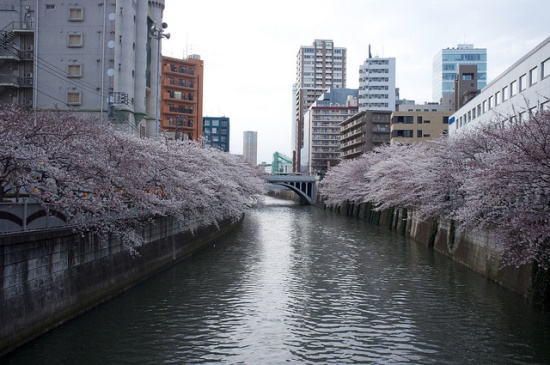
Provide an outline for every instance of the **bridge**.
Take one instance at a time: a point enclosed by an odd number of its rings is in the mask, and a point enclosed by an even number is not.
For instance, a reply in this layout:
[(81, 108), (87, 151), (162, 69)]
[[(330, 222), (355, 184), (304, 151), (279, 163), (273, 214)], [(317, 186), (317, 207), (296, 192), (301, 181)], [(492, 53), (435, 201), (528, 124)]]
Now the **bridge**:
[(295, 192), (300, 197), (302, 202), (306, 204), (313, 204), (316, 202), (318, 179), (314, 176), (307, 176), (287, 174), (281, 174), (279, 175), (266, 175), (265, 180), (272, 184), (283, 186)]

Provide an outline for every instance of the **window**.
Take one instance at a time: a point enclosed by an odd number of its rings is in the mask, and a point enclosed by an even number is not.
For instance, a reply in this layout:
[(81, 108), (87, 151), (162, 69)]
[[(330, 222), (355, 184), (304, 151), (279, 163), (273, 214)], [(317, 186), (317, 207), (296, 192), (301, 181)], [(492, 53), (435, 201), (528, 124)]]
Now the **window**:
[(506, 101), (509, 97), (509, 88), (510, 87), (506, 86), (502, 89), (502, 101)]
[(496, 91), (495, 98), (495, 106), (499, 105), (500, 103), (500, 91), (498, 91), (497, 93)]
[(422, 116), (417, 116), (417, 124), (422, 124)]
[(46, 8), (47, 10), (51, 10), (55, 9), (55, 4), (46, 4)]
[(492, 110), (494, 105), (493, 104), (493, 96), (491, 96), (490, 98), (489, 96), (488, 103), (488, 110)]
[(527, 78), (526, 74), (525, 74), (521, 76), (519, 80), (519, 91), (524, 91), (526, 89), (527, 85)]
[(550, 58), (549, 58), (542, 62), (542, 79), (544, 79), (549, 76), (550, 76)]
[(183, 66), (179, 66), (179, 73), (184, 73), (185, 75), (186, 71), (186, 68)]
[(81, 93), (79, 92), (68, 92), (67, 95), (67, 104), (70, 105), (80, 105), (81, 103)]
[(422, 138), (422, 130), (417, 130), (417, 138)]
[(168, 77), (169, 83), (170, 85), (174, 85), (175, 80), (174, 79), (173, 77)]
[(83, 9), (81, 8), (69, 8), (69, 21), (82, 21), (83, 19)]
[(518, 88), (517, 81), (513, 81), (510, 85), (510, 97), (512, 97), (516, 95), (518, 91)]
[(68, 68), (68, 77), (80, 77), (82, 76), (81, 71), (81, 65), (79, 64), (77, 65), (69, 65)]
[(482, 113), (485, 113), (487, 110), (487, 102), (485, 99), (482, 103)]
[(428, 124), (432, 122), (429, 120), (424, 120), (423, 122), (424, 124)]
[(397, 137), (397, 138), (401, 137), (408, 138), (412, 138), (413, 136), (413, 130), (394, 130), (392, 133), (392, 137)]
[(81, 47), (82, 45), (82, 34), (69, 34), (69, 41), (68, 46), (71, 47)]
[(530, 81), (529, 79), (530, 84), (529, 85), (531, 86), (537, 83), (538, 79), (538, 72), (537, 67), (535, 67), (529, 71)]
[(462, 74), (462, 80), (473, 80), (474, 76), (472, 73), (466, 73)]
[(442, 118), (443, 124), (449, 124), (449, 118), (448, 116), (445, 116)]

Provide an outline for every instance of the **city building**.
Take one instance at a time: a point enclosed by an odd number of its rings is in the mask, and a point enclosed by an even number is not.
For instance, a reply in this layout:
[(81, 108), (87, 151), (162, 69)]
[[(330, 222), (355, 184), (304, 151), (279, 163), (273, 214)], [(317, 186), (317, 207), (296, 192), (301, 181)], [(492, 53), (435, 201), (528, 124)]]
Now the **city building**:
[(359, 111), (372, 110), (379, 110), (392, 111), (396, 110), (396, 104), (398, 97), (396, 87), (396, 63), (395, 58), (384, 58), (372, 57), (369, 45), (369, 56), (359, 68), (359, 95), (358, 99), (359, 107)]
[(346, 48), (335, 47), (333, 40), (316, 39), (311, 46), (301, 46), (296, 57), (296, 82), (293, 86), (294, 104), (294, 110), (292, 126), (293, 167), (293, 172), (299, 172), (307, 161), (302, 161), (301, 156), (301, 152), (305, 142), (304, 125), (304, 115), (308, 109), (317, 99), (324, 92), (331, 88), (335, 89), (346, 87)]
[(477, 84), (477, 89), (481, 90), (487, 83), (487, 50), (484, 48), (474, 48), (473, 44), (458, 44), (456, 48), (448, 48), (440, 50), (433, 58), (433, 78), (432, 83), (433, 101), (440, 102), (444, 94), (454, 94), (454, 84), (459, 65), (477, 65), (477, 71), (478, 75)]
[(118, 122), (121, 127), (144, 136), (154, 136), (156, 128), (157, 86), (158, 63), (164, 28), (161, 28), (164, 0), (141, 2), (133, 0), (119, 0), (108, 2), (80, 2), (76, 3), (53, 0), (45, 2), (32, 0), (3, 0), (0, 11), (0, 102), (23, 105), (37, 109), (62, 109), (102, 115)]
[(201, 140), (203, 144), (212, 146), (221, 150), (225, 152), (229, 152), (230, 148), (230, 118), (225, 116), (219, 117), (206, 117), (208, 116), (202, 118), (202, 136)]
[(452, 110), (441, 110), (446, 107), (436, 108), (435, 105), (425, 104), (429, 107), (419, 107), (409, 105), (407, 110), (402, 110), (396, 111), (391, 114), (391, 125), (390, 129), (391, 137), (391, 143), (414, 143), (423, 142), (428, 140), (437, 138), (448, 133), (449, 118), (452, 114)]
[(449, 133), (452, 135), (458, 131), (470, 129), (487, 123), (500, 124), (522, 122), (538, 111), (550, 108), (550, 36), (496, 78), (477, 95), (466, 104), (455, 112), (450, 119)]
[(463, 106), (479, 93), (480, 91), (477, 87), (477, 65), (458, 65), (458, 68), (455, 80), (454, 87), (454, 110), (460, 109)]
[(185, 59), (181, 59), (163, 56), (162, 59), (162, 70), (160, 128), (169, 139), (184, 140), (199, 140), (202, 135), (203, 86), (203, 73), (204, 67), (203, 62), (198, 55), (192, 55)]
[(257, 164), (257, 131), (243, 131), (243, 153), (244, 157), (251, 165), (256, 166)]
[(354, 115), (340, 123), (340, 144), (341, 158), (346, 159), (353, 159), (358, 157), (367, 152), (372, 150), (376, 147), (381, 146), (390, 142), (390, 120), (392, 111), (363, 111)]
[(301, 171), (316, 174), (322, 174), (340, 162), (341, 155), (340, 148), (340, 123), (354, 115), (358, 112), (358, 89), (330, 89), (321, 95), (310, 107), (304, 117), (304, 124), (305, 142), (302, 151), (302, 161), (307, 161), (306, 168), (308, 168)]

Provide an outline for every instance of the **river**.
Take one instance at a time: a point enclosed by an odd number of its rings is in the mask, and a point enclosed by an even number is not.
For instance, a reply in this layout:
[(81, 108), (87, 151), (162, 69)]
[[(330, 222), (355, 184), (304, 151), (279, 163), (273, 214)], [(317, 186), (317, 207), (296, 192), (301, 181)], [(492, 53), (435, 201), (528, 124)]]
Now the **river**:
[(383, 228), (307, 206), (267, 197), (265, 205), (252, 209), (237, 228), (208, 248), (24, 346), (0, 360), (9, 364), (328, 364), (550, 364), (550, 316), (532, 309), (522, 298), (443, 256)]

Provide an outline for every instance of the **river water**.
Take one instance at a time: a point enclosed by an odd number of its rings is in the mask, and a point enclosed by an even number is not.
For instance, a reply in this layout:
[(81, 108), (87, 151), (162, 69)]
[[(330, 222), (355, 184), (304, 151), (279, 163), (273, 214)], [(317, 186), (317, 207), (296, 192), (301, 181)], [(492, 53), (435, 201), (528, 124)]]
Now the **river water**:
[(532, 309), (523, 299), (444, 257), (385, 229), (308, 206), (267, 198), (265, 205), (251, 210), (243, 222), (232, 232), (205, 250), (24, 346), (0, 361), (9, 364), (328, 364), (550, 364), (550, 317)]

